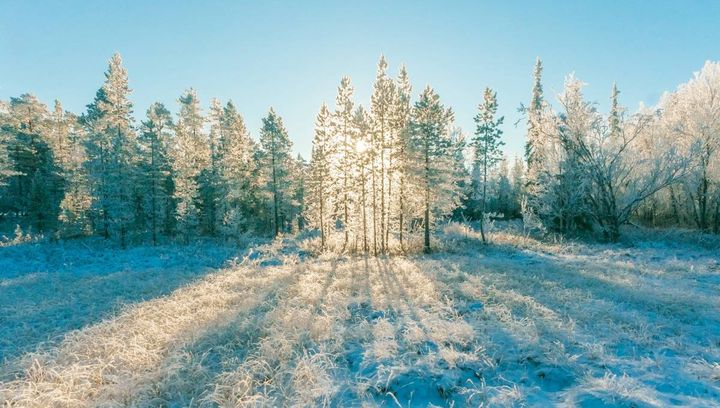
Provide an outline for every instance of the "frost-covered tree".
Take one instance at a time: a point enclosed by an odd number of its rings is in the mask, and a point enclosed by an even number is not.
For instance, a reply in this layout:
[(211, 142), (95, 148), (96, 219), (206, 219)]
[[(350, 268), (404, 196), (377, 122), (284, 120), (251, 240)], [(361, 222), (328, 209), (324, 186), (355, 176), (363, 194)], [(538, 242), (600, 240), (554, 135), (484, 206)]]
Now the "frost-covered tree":
[(9, 154), (9, 148), (11, 143), (12, 137), (9, 127), (10, 120), (9, 115), (9, 106), (4, 101), (0, 101), (0, 189), (6, 186), (8, 179), (16, 174), (13, 168), (14, 167)]
[(682, 192), (687, 199), (690, 217), (700, 231), (708, 231), (713, 221), (713, 230), (720, 233), (720, 163), (720, 111), (720, 62), (707, 62), (699, 72), (689, 81), (679, 87), (677, 91), (666, 98), (662, 105), (666, 131), (676, 139), (676, 143), (691, 162), (690, 171), (684, 179), (682, 185)]
[(56, 166), (50, 139), (50, 115), (46, 106), (31, 94), (24, 94), (19, 97), (10, 99), (8, 121), (4, 126), (4, 132), (8, 137), (9, 144), (7, 148), (12, 165), (13, 176), (8, 179), (6, 211), (16, 215), (19, 222), (40, 232), (52, 232), (56, 226), (58, 205), (59, 201), (62, 197), (62, 179), (60, 175), (60, 169)]
[(522, 158), (518, 156), (514, 159), (512, 168), (511, 169), (511, 187), (512, 191), (511, 206), (509, 213), (510, 216), (514, 218), (521, 216), (522, 204), (525, 194), (525, 164)]
[(79, 126), (77, 117), (73, 114), (63, 110), (62, 105), (59, 101), (55, 101), (55, 106), (49, 124), (49, 139), (53, 150), (56, 165), (59, 170), (62, 181), (62, 187), (56, 192), (61, 195), (58, 219), (60, 223), (58, 231), (60, 237), (76, 237), (90, 234), (90, 211), (92, 200), (89, 189), (87, 176), (84, 165), (86, 159), (84, 130)]
[(243, 119), (233, 103), (229, 100), (223, 109), (218, 152), (219, 180), (219, 212), (221, 220), (221, 230), (223, 235), (238, 238), (244, 233), (259, 228), (258, 220), (261, 215), (260, 210), (260, 199), (258, 169), (255, 159), (256, 145), (250, 136)]
[(336, 203), (341, 207), (337, 209), (341, 216), (344, 236), (343, 247), (347, 247), (350, 237), (350, 217), (353, 210), (353, 175), (352, 168), (354, 161), (355, 133), (353, 127), (353, 116), (354, 104), (352, 98), (354, 90), (350, 82), (350, 78), (346, 76), (341, 79), (336, 99), (336, 107), (333, 117), (333, 129), (336, 146), (334, 152), (337, 157), (333, 162), (336, 167), (334, 171), (341, 178), (337, 184), (337, 196)]
[(137, 146), (135, 133), (133, 129), (132, 104), (129, 99), (130, 89), (128, 83), (128, 77), (119, 54), (114, 54), (105, 73), (106, 79), (83, 118), (88, 135), (86, 147), (88, 155), (87, 168), (93, 199), (94, 219), (103, 236), (117, 238), (122, 246), (126, 245), (131, 227), (131, 222), (135, 213), (135, 206), (131, 204), (135, 194)]
[(456, 198), (452, 164), (453, 156), (452, 142), (449, 136), (449, 127), (453, 119), (453, 112), (441, 104), (438, 94), (428, 86), (423, 91), (418, 101), (414, 104), (411, 122), (411, 145), (415, 158), (412, 173), (421, 190), (417, 192), (423, 195), (423, 202), (424, 252), (430, 252), (430, 232), (435, 221), (439, 218), (451, 212), (457, 204)]
[(271, 215), (270, 224), (274, 232), (274, 236), (278, 236), (280, 232), (285, 230), (287, 224), (292, 195), (292, 158), (291, 153), (292, 145), (282, 120), (271, 107), (267, 116), (262, 120), (263, 124), (260, 137), (260, 149), (258, 153), (260, 170), (263, 174), (264, 180), (264, 190), (269, 199), (269, 206)]
[(565, 92), (558, 98), (563, 110), (560, 116), (556, 143), (562, 148), (562, 158), (556, 178), (560, 181), (552, 187), (556, 189), (554, 197), (564, 200), (554, 208), (559, 213), (549, 220), (560, 223), (563, 231), (576, 227), (578, 222), (589, 222), (588, 227), (597, 226), (606, 240), (615, 241), (620, 237), (620, 226), (628, 221), (640, 204), (649, 197), (679, 179), (686, 168), (686, 162), (671, 146), (664, 146), (661, 151), (650, 149), (642, 142), (642, 134), (652, 127), (653, 115), (638, 114), (629, 119), (625, 119), (624, 110), (617, 100), (619, 93), (614, 86), (611, 98), (611, 111), (607, 118), (598, 113), (594, 106), (583, 98), (581, 82), (571, 76), (566, 83)]
[[(392, 161), (391, 174), (396, 176), (398, 185), (397, 192), (391, 198), (396, 204), (398, 239), (401, 250), (403, 246), (403, 238), (406, 227), (408, 211), (412, 200), (409, 196), (408, 179), (407, 174), (409, 170), (411, 158), (409, 152), (410, 125), (412, 87), (405, 66), (401, 66), (396, 83), (396, 89), (393, 110), (393, 121), (394, 136), (391, 143), (391, 151)], [(388, 230), (393, 229), (388, 226)]]
[(323, 102), (316, 118), (310, 165), (308, 185), (308, 194), (309, 210), (308, 217), (312, 225), (319, 229), (321, 240), (321, 249), (325, 248), (331, 221), (330, 212), (333, 205), (332, 194), (333, 186), (332, 167), (333, 149), (332, 118), (329, 108)]
[(533, 73), (533, 86), (531, 98), (529, 105), (523, 109), (526, 113), (527, 117), (527, 133), (525, 149), (525, 157), (527, 166), (528, 182), (532, 183), (536, 182), (537, 172), (538, 167), (542, 165), (543, 159), (543, 140), (546, 136), (543, 131), (543, 112), (546, 108), (544, 99), (542, 83), (542, 72), (543, 68), (541, 59), (537, 57)]
[(172, 139), (171, 130), (173, 126), (171, 113), (162, 103), (156, 102), (149, 107), (146, 114), (146, 120), (142, 122), (139, 138), (140, 151), (142, 158), (142, 183), (148, 203), (148, 213), (150, 220), (150, 226), (151, 238), (154, 245), (158, 243), (158, 237), (161, 232), (167, 235), (171, 233), (174, 222), (173, 181), (169, 150)]
[(223, 122), (224, 110), (219, 100), (212, 98), (208, 115), (209, 129), (208, 137), (209, 157), (209, 162), (206, 168), (203, 169), (198, 180), (201, 201), (200, 206), (202, 210), (202, 220), (201, 224), (205, 233), (211, 236), (215, 236), (220, 228), (221, 220), (220, 208), (222, 199), (220, 172), (220, 157), (222, 153), (220, 149), (220, 142), (224, 132)]
[(356, 130), (356, 135), (355, 154), (357, 171), (356, 180), (357, 199), (358, 203), (357, 207), (358, 227), (359, 232), (357, 235), (362, 251), (366, 253), (370, 251), (369, 228), (369, 217), (375, 214), (369, 214), (371, 209), (369, 205), (369, 190), (371, 177), (373, 154), (371, 142), (372, 126), (370, 115), (362, 106), (358, 106), (354, 115), (354, 126)]
[(452, 219), (464, 219), (468, 194), (468, 190), (470, 186), (470, 172), (468, 169), (466, 161), (466, 152), (468, 145), (465, 134), (460, 127), (453, 127), (449, 134), (452, 142), (453, 158), (452, 164), (453, 170), (453, 179), (456, 186), (456, 190), (459, 205), (453, 210)]
[(172, 168), (174, 176), (174, 198), (176, 202), (176, 215), (179, 231), (183, 236), (186, 242), (195, 234), (199, 232), (199, 228), (202, 217), (202, 198), (200, 193), (199, 178), (203, 171), (209, 166), (211, 153), (207, 136), (204, 131), (204, 121), (196, 91), (191, 88), (184, 93), (179, 99), (180, 109), (175, 127), (175, 138), (170, 151)]
[(379, 248), (382, 253), (386, 253), (387, 245), (387, 237), (386, 232), (388, 228), (389, 212), (389, 195), (386, 188), (390, 186), (389, 181), (393, 176), (388, 171), (392, 168), (389, 164), (388, 148), (392, 144), (394, 115), (393, 106), (396, 91), (394, 82), (387, 74), (387, 62), (382, 54), (377, 66), (376, 77), (371, 98), (370, 108), (373, 121), (373, 150), (376, 154), (377, 170), (377, 181), (373, 187), (374, 206), (379, 206), (379, 213), (373, 210), (374, 216), (373, 223), (379, 224), (379, 228), (373, 228), (374, 232), (373, 242), (375, 247), (378, 247), (377, 243), (379, 239)]
[(290, 210), (288, 218), (291, 224), (290, 229), (294, 231), (301, 231), (305, 228), (306, 220), (305, 213), (306, 207), (306, 203), (305, 199), (306, 191), (308, 168), (308, 163), (299, 153), (296, 158), (291, 161), (291, 178), (292, 182), (291, 193), (291, 203), (289, 207)]
[(513, 205), (512, 201), (513, 197), (512, 192), (512, 187), (510, 177), (510, 172), (507, 158), (503, 157), (497, 164), (497, 171), (495, 175), (495, 190), (493, 199), (489, 209), (498, 213), (503, 217), (509, 217), (512, 210)]
[(473, 194), (480, 199), (480, 228), (482, 240), (486, 242), (484, 222), (486, 215), (487, 193), (488, 177), (502, 158), (501, 148), (505, 143), (501, 140), (502, 132), (500, 128), (505, 117), (496, 118), (498, 105), (496, 93), (491, 88), (486, 88), (484, 92), (484, 101), (478, 106), (478, 113), (474, 118), (476, 125), (475, 135), (472, 141), (474, 152), (473, 167), (474, 167)]
[(591, 228), (591, 216), (587, 199), (590, 193), (591, 181), (586, 176), (585, 164), (578, 155), (577, 143), (585, 138), (597, 117), (597, 113), (593, 105), (585, 100), (582, 91), (584, 83), (571, 75), (566, 78), (564, 91), (558, 97), (559, 104), (563, 107), (563, 111), (555, 118), (555, 123), (545, 119), (543, 124), (552, 123), (551, 128), (543, 133), (543, 161), (541, 165), (535, 164), (541, 171), (532, 187), (536, 197), (543, 204), (538, 207), (538, 212), (547, 228), (563, 233), (568, 233)]

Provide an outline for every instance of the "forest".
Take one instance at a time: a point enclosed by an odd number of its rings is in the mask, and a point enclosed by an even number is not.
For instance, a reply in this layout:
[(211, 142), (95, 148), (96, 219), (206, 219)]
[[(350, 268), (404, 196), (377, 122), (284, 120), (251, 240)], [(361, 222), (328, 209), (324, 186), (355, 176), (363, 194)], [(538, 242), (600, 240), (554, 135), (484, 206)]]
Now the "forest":
[(424, 252), (432, 249), (432, 231), (446, 221), (477, 221), (485, 243), (485, 225), (494, 220), (522, 220), (525, 230), (573, 236), (592, 236), (612, 243), (619, 239), (622, 225), (695, 229), (701, 233), (720, 234), (720, 63), (707, 62), (689, 81), (664, 94), (658, 106), (630, 112), (620, 103), (620, 89), (612, 84), (609, 113), (597, 112), (596, 103), (583, 98), (583, 82), (570, 74), (560, 95), (545, 95), (542, 83), (542, 61), (536, 61), (529, 101), (521, 107), (527, 122), (525, 156), (511, 159), (504, 154), (496, 91), (488, 87), (478, 104), (474, 130), (469, 134), (454, 125), (453, 112), (429, 86), (414, 94), (407, 68), (401, 65), (395, 78), (388, 73), (388, 62), (381, 55), (367, 108), (353, 99), (354, 87), (349, 76), (341, 78), (333, 108), (324, 102), (316, 114), (312, 153), (309, 161), (293, 153), (293, 145), (279, 113), (270, 108), (255, 139), (232, 101), (211, 100), (208, 112), (204, 113), (196, 90), (189, 88), (178, 98), (179, 110), (174, 116), (161, 101), (152, 104), (138, 124), (134, 118), (128, 74), (118, 53), (110, 59), (104, 81), (84, 113), (67, 112), (57, 99), (51, 110), (30, 93), (21, 95), (1, 104), (0, 174), (2, 183), (0, 213), (4, 226), (14, 226), (17, 236), (43, 236), (52, 240), (98, 235), (123, 247), (142, 243), (185, 242), (205, 236), (236, 240), (245, 235), (276, 235), (309, 229), (320, 233), (320, 250), (378, 254), (408, 251), (420, 235)]

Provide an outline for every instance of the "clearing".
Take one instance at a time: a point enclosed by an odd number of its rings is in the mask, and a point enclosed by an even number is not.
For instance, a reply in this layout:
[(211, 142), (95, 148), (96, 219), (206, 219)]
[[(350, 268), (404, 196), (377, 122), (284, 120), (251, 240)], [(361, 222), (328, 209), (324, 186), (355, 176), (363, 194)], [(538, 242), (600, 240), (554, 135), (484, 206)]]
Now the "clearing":
[(104, 249), (92, 240), (62, 244), (25, 243), (0, 249), (0, 400), (17, 407), (88, 406), (428, 406), (664, 406), (720, 406), (720, 261), (717, 250), (671, 238), (637, 239), (617, 245), (542, 242), (507, 232), (493, 234), (494, 245), (481, 247), (473, 231), (443, 235), (448, 250), (427, 256), (417, 255), (372, 258), (330, 255), (308, 256), (307, 240), (293, 239), (252, 243), (241, 249), (205, 242), (183, 247), (140, 247), (124, 251)]

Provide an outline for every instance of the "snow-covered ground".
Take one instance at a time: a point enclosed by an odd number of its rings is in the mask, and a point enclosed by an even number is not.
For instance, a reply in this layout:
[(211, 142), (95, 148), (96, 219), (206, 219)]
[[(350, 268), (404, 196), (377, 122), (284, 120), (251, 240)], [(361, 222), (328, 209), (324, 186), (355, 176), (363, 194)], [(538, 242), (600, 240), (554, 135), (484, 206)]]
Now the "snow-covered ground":
[(307, 256), (307, 242), (287, 240), (241, 249), (207, 243), (192, 246), (106, 250), (79, 241), (69, 244), (24, 244), (0, 249), (0, 350), (4, 360), (0, 368), (0, 399), (12, 406), (281, 406), (285, 405), (376, 406), (627, 406), (720, 406), (720, 250), (669, 237), (636, 237), (618, 245), (542, 242), (516, 234), (496, 232), (491, 246), (481, 247), (474, 232), (460, 227), (449, 229), (444, 238), (446, 250), (435, 254), (371, 258), (329, 255)]

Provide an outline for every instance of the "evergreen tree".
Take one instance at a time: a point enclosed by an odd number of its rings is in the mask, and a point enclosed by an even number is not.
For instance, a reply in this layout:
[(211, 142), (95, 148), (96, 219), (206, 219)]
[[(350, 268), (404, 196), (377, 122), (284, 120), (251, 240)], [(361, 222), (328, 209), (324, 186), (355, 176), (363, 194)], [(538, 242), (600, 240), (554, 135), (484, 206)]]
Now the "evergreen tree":
[(11, 98), (9, 109), (9, 123), (4, 127), (11, 140), (8, 148), (14, 174), (8, 181), (8, 200), (5, 204), (7, 210), (18, 216), (21, 224), (26, 219), (29, 226), (40, 232), (52, 232), (56, 225), (59, 203), (61, 197), (62, 181), (59, 168), (55, 165), (53, 152), (50, 143), (50, 115), (46, 107), (33, 94), (24, 94), (17, 98)]
[(311, 223), (320, 230), (321, 248), (325, 250), (330, 224), (330, 209), (334, 203), (331, 198), (332, 184), (332, 170), (333, 140), (331, 119), (331, 114), (326, 104), (322, 103), (315, 122), (315, 132), (313, 140), (308, 184), (309, 216)]
[(503, 157), (499, 162), (497, 166), (497, 173), (495, 183), (495, 190), (494, 194), (495, 198), (494, 203), (490, 207), (491, 211), (497, 212), (504, 218), (509, 218), (510, 214), (512, 211), (512, 188), (510, 180), (509, 168), (507, 158)]
[(64, 111), (60, 102), (55, 100), (55, 107), (50, 119), (50, 144), (52, 148), (62, 185), (57, 185), (54, 191), (60, 201), (58, 218), (60, 222), (59, 231), (59, 237), (76, 237), (90, 234), (90, 224), (89, 213), (92, 202), (89, 189), (87, 175), (83, 165), (86, 159), (84, 133), (78, 122), (78, 118), (70, 112)]
[(403, 244), (403, 237), (406, 225), (410, 199), (408, 195), (409, 190), (407, 172), (408, 174), (410, 163), (409, 149), (411, 106), (411, 98), (412, 88), (407, 71), (405, 66), (401, 66), (398, 77), (396, 89), (397, 89), (394, 107), (394, 116), (395, 121), (394, 126), (396, 130), (394, 141), (392, 145), (393, 167), (392, 172), (397, 175), (398, 182), (397, 203), (397, 223), (399, 244), (402, 250)]
[(504, 117), (496, 118), (497, 110), (498, 106), (496, 93), (489, 88), (485, 88), (483, 103), (479, 105), (478, 112), (474, 119), (476, 126), (475, 136), (473, 139), (473, 146), (475, 150), (474, 163), (475, 172), (479, 178), (474, 181), (475, 185), (474, 192), (480, 199), (480, 229), (483, 242), (486, 242), (484, 223), (486, 216), (487, 193), (488, 177), (496, 165), (502, 158), (501, 148), (505, 143), (501, 140), (502, 132), (501, 127)]
[(430, 252), (430, 231), (435, 220), (452, 211), (456, 205), (455, 183), (453, 179), (452, 160), (452, 142), (448, 134), (449, 126), (453, 119), (453, 112), (442, 105), (438, 96), (430, 87), (426, 87), (418, 100), (414, 105), (411, 125), (412, 129), (411, 140), (411, 145), (415, 155), (414, 175), (422, 189), (423, 199), (424, 243), (424, 252)]
[(542, 115), (542, 111), (544, 108), (544, 100), (542, 82), (542, 72), (543, 68), (541, 59), (537, 57), (534, 69), (533, 76), (534, 83), (533, 84), (532, 94), (529, 106), (525, 110), (528, 117), (528, 123), (527, 138), (525, 148), (525, 156), (529, 174), (534, 178), (536, 163), (542, 161), (542, 127), (541, 123)]
[(222, 130), (220, 135), (218, 153), (219, 179), (219, 214), (221, 218), (221, 230), (225, 236), (239, 238), (243, 233), (260, 227), (257, 222), (260, 215), (259, 179), (257, 175), (258, 166), (255, 160), (256, 145), (250, 136), (242, 117), (237, 111), (233, 103), (229, 101), (223, 109), (220, 125)]
[(373, 206), (379, 205), (379, 214), (373, 209), (374, 216), (373, 223), (379, 223), (379, 230), (373, 227), (374, 233), (373, 242), (377, 251), (377, 240), (380, 240), (379, 250), (383, 253), (387, 252), (386, 231), (388, 227), (389, 211), (389, 195), (386, 188), (391, 177), (386, 159), (388, 147), (391, 145), (393, 124), (393, 103), (395, 96), (395, 86), (393, 80), (386, 75), (387, 65), (385, 58), (381, 55), (377, 68), (376, 78), (371, 97), (371, 114), (373, 119), (374, 131), (373, 150), (378, 156), (374, 159), (378, 162), (377, 177), (379, 184), (373, 187)]
[(172, 159), (171, 163), (175, 180), (174, 197), (176, 201), (176, 216), (178, 227), (184, 238), (185, 242), (189, 242), (190, 237), (199, 232), (199, 228), (202, 217), (202, 198), (200, 193), (199, 178), (203, 171), (209, 166), (211, 153), (207, 136), (204, 132), (204, 121), (196, 91), (191, 88), (179, 98), (180, 109), (175, 127), (175, 140), (170, 150)]
[(221, 152), (219, 148), (224, 131), (223, 124), (224, 110), (219, 100), (211, 99), (210, 109), (207, 120), (209, 123), (210, 127), (207, 139), (209, 151), (209, 161), (207, 167), (202, 170), (198, 180), (198, 186), (200, 194), (201, 222), (202, 230), (207, 234), (211, 236), (215, 236), (220, 228), (221, 221), (219, 208), (222, 200), (221, 191), (220, 168), (219, 170)]
[[(466, 136), (459, 127), (454, 127), (450, 133), (450, 137), (452, 144), (452, 154), (453, 158), (452, 162), (453, 174), (452, 178), (455, 184), (455, 191), (458, 196), (457, 199), (458, 203), (465, 203), (467, 198), (468, 183), (470, 176), (466, 163), (465, 151), (467, 147)], [(453, 219), (461, 217), (465, 209), (463, 205), (459, 205), (453, 212)]]
[(340, 177), (340, 181), (337, 185), (338, 189), (338, 198), (336, 202), (341, 205), (340, 210), (344, 236), (343, 247), (347, 247), (349, 242), (350, 224), (350, 217), (352, 210), (353, 191), (352, 168), (354, 161), (353, 153), (355, 144), (353, 126), (353, 113), (354, 105), (352, 98), (354, 90), (350, 82), (350, 78), (346, 76), (341, 79), (336, 100), (336, 108), (333, 118), (334, 131), (337, 145), (335, 151), (338, 156), (334, 163), (338, 166), (335, 170)]
[(610, 113), (608, 119), (608, 126), (611, 139), (616, 139), (620, 137), (622, 133), (622, 129), (621, 127), (622, 121), (622, 117), (624, 112), (619, 103), (619, 96), (620, 92), (617, 87), (617, 83), (613, 83), (611, 94), (611, 102)]
[(8, 179), (16, 174), (10, 155), (9, 148), (11, 144), (12, 136), (10, 129), (9, 107), (4, 101), (0, 101), (0, 192), (4, 186), (7, 186)]
[(122, 246), (126, 245), (135, 208), (127, 204), (132, 202), (135, 190), (136, 150), (136, 136), (132, 128), (132, 104), (128, 98), (131, 91), (128, 84), (127, 70), (123, 67), (120, 54), (114, 54), (110, 60), (104, 84), (98, 91), (92, 104), (88, 105), (88, 110), (83, 119), (89, 134), (86, 147), (88, 154), (87, 169), (94, 198), (93, 203), (96, 224), (100, 224), (101, 233), (105, 238), (112, 237), (117, 238)]
[(370, 173), (372, 169), (372, 159), (371, 140), (372, 128), (371, 119), (368, 113), (362, 106), (358, 106), (354, 115), (354, 126), (356, 130), (356, 140), (355, 153), (357, 170), (356, 185), (358, 200), (358, 223), (357, 227), (362, 233), (356, 234), (361, 242), (362, 251), (365, 253), (369, 252), (369, 231), (368, 212), (369, 208), (368, 203), (368, 189), (370, 186)]
[(292, 162), (292, 200), (290, 208), (291, 208), (289, 219), (294, 221), (293, 230), (301, 231), (305, 228), (306, 220), (305, 213), (306, 205), (305, 200), (307, 175), (308, 171), (308, 163), (299, 153), (296, 158)]
[(266, 194), (269, 196), (271, 217), (270, 223), (274, 232), (274, 236), (278, 236), (280, 232), (285, 230), (288, 219), (289, 207), (291, 203), (292, 183), (290, 179), (292, 170), (292, 159), (291, 154), (292, 144), (284, 127), (281, 117), (271, 108), (268, 114), (263, 120), (260, 139), (259, 164), (265, 180), (264, 186)]
[(173, 185), (169, 152), (171, 140), (171, 130), (173, 126), (171, 113), (162, 103), (156, 102), (147, 110), (146, 120), (142, 122), (141, 131), (139, 135), (139, 142), (141, 151), (143, 172), (144, 176), (142, 185), (146, 192), (150, 222), (151, 237), (153, 244), (157, 244), (159, 234), (162, 232), (169, 235), (171, 231), (174, 208), (172, 203)]
[(514, 218), (521, 216), (522, 202), (524, 196), (525, 184), (525, 167), (524, 162), (520, 156), (515, 157), (511, 171), (512, 209), (510, 216)]

